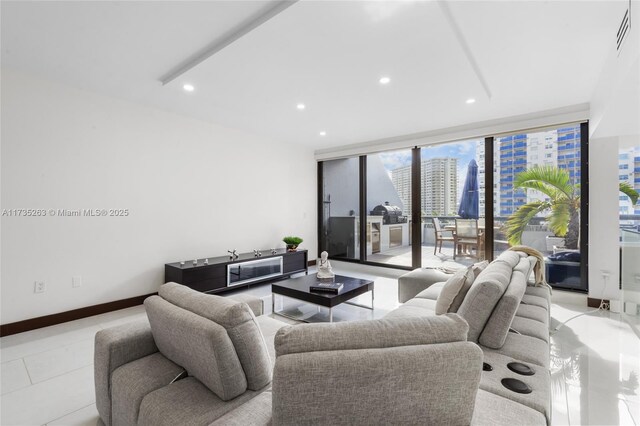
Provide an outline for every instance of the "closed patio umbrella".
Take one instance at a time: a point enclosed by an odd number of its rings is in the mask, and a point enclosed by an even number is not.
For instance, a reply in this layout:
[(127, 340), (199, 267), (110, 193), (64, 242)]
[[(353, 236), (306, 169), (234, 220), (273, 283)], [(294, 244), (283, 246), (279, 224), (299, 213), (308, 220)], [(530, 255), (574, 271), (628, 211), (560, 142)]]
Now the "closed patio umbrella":
[(468, 170), (458, 212), (459, 216), (465, 219), (478, 219), (479, 215), (479, 200), (478, 181), (477, 177), (478, 173), (478, 167), (476, 161), (472, 159), (469, 163)]

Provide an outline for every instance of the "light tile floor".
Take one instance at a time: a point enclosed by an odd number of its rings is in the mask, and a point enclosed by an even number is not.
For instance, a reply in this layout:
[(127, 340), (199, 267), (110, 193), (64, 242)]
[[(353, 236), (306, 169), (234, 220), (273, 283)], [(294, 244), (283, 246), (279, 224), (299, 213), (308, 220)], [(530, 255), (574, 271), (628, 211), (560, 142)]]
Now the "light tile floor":
[[(93, 383), (93, 337), (98, 330), (145, 317), (143, 306), (139, 306), (106, 314), (6, 337), (0, 339), (0, 354), (1, 368), (0, 425), (95, 425), (98, 417), (95, 402)], [(627, 322), (618, 314), (600, 312), (578, 317), (562, 327), (552, 336), (551, 363), (553, 410), (553, 424), (566, 425), (640, 424), (640, 403), (638, 377), (640, 370), (640, 341)], [(353, 306), (340, 306), (334, 315), (339, 319), (365, 319), (381, 317), (397, 306), (397, 277), (403, 273), (386, 269), (339, 263), (334, 268), (337, 272), (365, 278), (376, 278), (375, 310), (371, 311)], [(585, 297), (566, 292), (554, 291), (552, 311), (552, 329), (573, 316), (587, 311)], [(270, 285), (261, 285), (243, 291), (263, 298), (269, 314), (271, 307)], [(295, 307), (295, 300), (277, 298), (276, 309)], [(358, 302), (365, 304), (370, 302), (370, 294), (359, 296)]]

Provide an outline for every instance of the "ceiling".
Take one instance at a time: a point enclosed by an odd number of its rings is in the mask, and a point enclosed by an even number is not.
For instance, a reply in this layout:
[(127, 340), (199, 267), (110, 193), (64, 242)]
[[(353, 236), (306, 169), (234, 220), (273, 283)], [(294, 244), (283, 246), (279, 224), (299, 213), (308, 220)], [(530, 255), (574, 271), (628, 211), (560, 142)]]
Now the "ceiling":
[[(276, 4), (268, 1), (68, 2), (1, 2), (2, 65), (85, 89), (282, 140), (319, 149), (419, 132), (589, 102), (603, 65), (615, 42), (615, 34), (627, 1), (458, 1), (445, 3), (424, 1), (299, 1), (163, 87), (160, 78), (204, 48)], [(387, 86), (378, 83), (382, 75), (392, 78)], [(186, 82), (196, 87), (190, 94), (182, 89)], [(298, 102), (307, 105), (303, 112), (296, 108)]]

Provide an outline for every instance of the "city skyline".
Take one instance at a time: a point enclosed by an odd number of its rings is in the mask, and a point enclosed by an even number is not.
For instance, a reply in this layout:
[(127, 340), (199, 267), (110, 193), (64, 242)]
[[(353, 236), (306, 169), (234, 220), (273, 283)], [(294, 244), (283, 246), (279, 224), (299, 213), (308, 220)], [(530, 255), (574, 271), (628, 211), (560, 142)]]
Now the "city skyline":
[[(573, 184), (580, 183), (580, 128), (576, 126), (568, 126), (548, 131), (518, 134), (495, 139), (494, 170), (494, 198), (495, 214), (499, 216), (509, 216), (524, 204), (536, 200), (545, 200), (545, 195), (537, 191), (513, 190), (513, 178), (519, 173), (536, 165), (551, 165), (567, 170)], [(422, 165), (426, 160), (443, 159), (457, 159), (456, 177), (456, 212), (460, 202), (458, 195), (462, 194), (469, 162), (475, 159), (478, 165), (478, 180), (480, 192), (480, 214), (484, 215), (485, 206), (484, 187), (484, 139), (448, 143), (432, 146), (422, 147), (421, 152)], [(411, 149), (378, 154), (390, 178), (394, 183), (402, 199), (407, 200), (406, 205), (411, 206), (410, 193), (407, 178), (402, 181), (402, 185), (398, 185), (400, 172), (409, 176), (411, 164)], [(429, 184), (423, 184), (421, 205), (425, 205), (427, 194), (424, 189)], [(640, 184), (635, 182), (635, 177), (630, 177), (633, 184)], [(632, 169), (629, 175), (633, 176), (634, 166), (630, 165)], [(422, 180), (427, 177), (422, 172)], [(425, 210), (426, 215), (432, 213)]]
[[(475, 139), (473, 140), (447, 143), (431, 146), (422, 147), (421, 152), (421, 160), (441, 158), (453, 158), (457, 160), (457, 170), (456, 195), (462, 194), (467, 173), (469, 162), (476, 159), (476, 155), (477, 147), (483, 143), (484, 139)], [(377, 154), (381, 160), (390, 178), (392, 178), (392, 171), (411, 166), (411, 150), (403, 150), (401, 151), (386, 152)], [(456, 196), (456, 212), (460, 202), (459, 197)]]

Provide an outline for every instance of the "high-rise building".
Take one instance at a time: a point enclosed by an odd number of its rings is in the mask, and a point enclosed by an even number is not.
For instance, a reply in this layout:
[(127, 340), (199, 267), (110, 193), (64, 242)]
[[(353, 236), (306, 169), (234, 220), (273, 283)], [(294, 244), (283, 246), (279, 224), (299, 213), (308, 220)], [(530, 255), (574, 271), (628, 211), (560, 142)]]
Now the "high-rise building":
[[(452, 215), (457, 213), (458, 189), (457, 158), (438, 158), (422, 159), (421, 166), (422, 193), (421, 198), (421, 211), (427, 215)], [(403, 214), (411, 215), (411, 166), (404, 166), (391, 171), (392, 181), (404, 205)]]
[[(640, 191), (640, 146), (632, 148), (625, 148), (620, 150), (619, 159), (619, 182), (625, 182), (632, 186), (636, 191)], [(640, 205), (633, 206), (630, 199), (625, 194), (620, 194), (619, 198), (620, 202), (619, 211), (621, 215), (636, 215), (640, 214)]]
[[(496, 138), (494, 160), (494, 211), (496, 216), (505, 217), (514, 213), (520, 206), (535, 200), (543, 200), (547, 197), (539, 191), (514, 189), (513, 185), (516, 175), (536, 165), (546, 165), (555, 166), (568, 171), (572, 184), (578, 184), (580, 180), (580, 129), (578, 125), (555, 130), (525, 134), (520, 134)], [(480, 187), (484, 187), (485, 177), (484, 159), (485, 151), (481, 143), (476, 152), (476, 158), (479, 168), (479, 181)], [(484, 214), (485, 199), (482, 190), (480, 196), (480, 215)]]
[(411, 165), (398, 168), (391, 171), (391, 176), (392, 182), (403, 204), (403, 215), (410, 216), (412, 211), (411, 194)]

